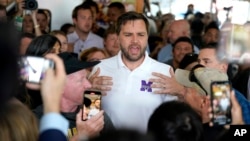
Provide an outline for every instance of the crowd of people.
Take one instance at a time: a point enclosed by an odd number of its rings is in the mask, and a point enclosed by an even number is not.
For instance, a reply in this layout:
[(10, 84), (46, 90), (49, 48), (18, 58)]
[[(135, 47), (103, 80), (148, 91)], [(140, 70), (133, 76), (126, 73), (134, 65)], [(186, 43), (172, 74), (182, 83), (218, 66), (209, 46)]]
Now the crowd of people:
[[(122, 2), (111, 2), (108, 6), (107, 19), (100, 19), (101, 11), (97, 1), (87, 0), (72, 9), (72, 23), (66, 23), (57, 29), (50, 31), (48, 19), (50, 18), (44, 11), (32, 10), (31, 14), (24, 14), (23, 0), (18, 2), (18, 9), (13, 19), (8, 17), (4, 6), (0, 6), (0, 45), (2, 49), (0, 53), (2, 67), (1, 72), (0, 107), (0, 140), (11, 141), (61, 140), (76, 141), (105, 141), (110, 140), (135, 141), (218, 141), (230, 136), (226, 125), (215, 126), (211, 121), (214, 117), (211, 87), (211, 83), (215, 81), (224, 81), (232, 83), (232, 90), (227, 95), (226, 104), (231, 106), (231, 125), (238, 125), (250, 124), (250, 103), (248, 95), (249, 75), (249, 64), (244, 64), (244, 69), (237, 72), (232, 67), (239, 64), (233, 64), (227, 60), (225, 52), (219, 48), (220, 28), (216, 19), (204, 20), (205, 15), (201, 13), (197, 14), (192, 13), (193, 5), (189, 5), (189, 9), (184, 18), (177, 21), (172, 13), (167, 13), (156, 19), (151, 19), (144, 14), (133, 11), (127, 11)], [(38, 84), (20, 80), (20, 56), (33, 56), (53, 60), (55, 68), (48, 68)], [(90, 100), (83, 96), (86, 90), (100, 91), (103, 95), (97, 100)], [(98, 102), (98, 112), (86, 118), (86, 105), (97, 105)], [(16, 28), (13, 20), (17, 17), (23, 17), (22, 30)], [(221, 101), (225, 96), (221, 93), (217, 93)], [(105, 22), (107, 26), (101, 26), (100, 21)], [(152, 31), (153, 27), (157, 27), (156, 31)]]

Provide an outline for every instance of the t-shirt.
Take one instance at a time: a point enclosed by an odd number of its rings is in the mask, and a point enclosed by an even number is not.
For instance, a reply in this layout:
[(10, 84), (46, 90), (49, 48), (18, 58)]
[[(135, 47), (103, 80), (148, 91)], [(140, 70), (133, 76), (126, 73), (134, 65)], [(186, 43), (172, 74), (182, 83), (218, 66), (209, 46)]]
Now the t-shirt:
[(170, 66), (156, 61), (148, 56), (147, 51), (145, 54), (145, 58), (141, 65), (132, 71), (126, 67), (122, 60), (121, 51), (117, 55), (111, 58), (105, 59), (100, 63), (93, 68), (92, 74), (97, 70), (95, 69), (100, 68), (100, 76), (109, 76), (113, 78), (113, 83), (111, 91), (107, 91), (107, 95), (102, 96), (102, 107), (107, 114), (108, 114), (116, 128), (125, 128), (137, 130), (145, 133), (147, 130), (147, 125), (149, 118), (153, 112), (159, 105), (165, 101), (176, 100), (178, 97), (166, 94), (156, 94), (152, 92), (156, 89), (151, 89), (152, 82), (149, 82), (149, 78), (153, 78), (152, 72), (158, 72), (170, 76), (169, 72)]

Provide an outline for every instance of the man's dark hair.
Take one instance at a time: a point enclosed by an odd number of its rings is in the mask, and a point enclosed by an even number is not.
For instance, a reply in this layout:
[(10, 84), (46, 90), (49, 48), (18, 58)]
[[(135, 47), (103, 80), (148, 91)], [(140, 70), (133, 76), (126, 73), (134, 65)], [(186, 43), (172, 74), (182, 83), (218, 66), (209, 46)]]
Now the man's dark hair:
[(197, 20), (192, 21), (191, 25), (190, 29), (191, 27), (191, 31), (193, 35), (201, 35), (203, 31), (204, 27), (204, 23), (199, 19), (195, 19)]
[(227, 56), (226, 57), (226, 52), (222, 49), (220, 49), (220, 47), (219, 43), (215, 42), (211, 42), (213, 43), (209, 43), (201, 47), (200, 50), (205, 49), (214, 49), (216, 52), (216, 56), (219, 61), (224, 61), (225, 60)]
[(205, 45), (201, 46), (200, 50), (201, 49), (209, 48), (216, 49), (217, 51), (218, 47), (218, 43), (216, 42), (213, 42), (209, 43)]
[(60, 30), (66, 34), (67, 35), (68, 34), (68, 30), (70, 27), (74, 27), (74, 25), (70, 23), (66, 23), (62, 25), (60, 29)]
[(105, 32), (103, 37), (104, 39), (105, 40), (109, 34), (113, 34), (116, 33), (116, 29), (114, 25), (110, 25), (109, 27)]
[(188, 37), (184, 36), (181, 37), (180, 37), (172, 44), (173, 48), (174, 51), (175, 46), (180, 42), (185, 42), (189, 43), (192, 47), (192, 51), (194, 52), (194, 44), (192, 40)]
[(181, 61), (180, 60), (179, 67), (180, 69), (184, 69), (189, 65), (194, 62), (197, 62), (198, 58), (198, 54), (194, 53), (189, 53), (185, 54), (185, 55)]
[(93, 16), (93, 13), (91, 9), (90, 5), (85, 4), (81, 4), (77, 6), (76, 6), (73, 11), (72, 14), (72, 18), (77, 19), (79, 9), (80, 10), (90, 10), (90, 11), (92, 14)]
[(147, 32), (148, 34), (149, 32), (149, 23), (147, 19), (143, 14), (132, 11), (128, 12), (127, 12), (121, 15), (118, 19), (116, 25), (116, 33), (119, 34), (121, 29), (121, 26), (125, 24), (129, 21), (142, 20), (143, 20), (146, 26)]
[(97, 13), (99, 13), (99, 9), (98, 5), (95, 1), (91, 0), (86, 0), (81, 4), (85, 4), (90, 6), (91, 7), (95, 7)]
[(209, 23), (205, 28), (204, 33), (205, 33), (210, 29), (215, 29), (219, 31), (219, 27), (216, 21), (213, 21)]
[(39, 36), (32, 40), (32, 41), (29, 45), (27, 49), (25, 54), (28, 55), (38, 56), (43, 57), (45, 54), (50, 52), (51, 50), (52, 52), (53, 47), (57, 41), (61, 47), (61, 45), (60, 41), (54, 36), (49, 34), (47, 34)]
[(46, 18), (47, 19), (48, 19), (48, 15), (46, 14), (44, 10), (40, 9), (38, 9), (37, 12), (37, 14), (43, 14)]
[(125, 13), (126, 11), (124, 4), (120, 2), (113, 2), (109, 4), (108, 8), (117, 8), (120, 12), (121, 13)]

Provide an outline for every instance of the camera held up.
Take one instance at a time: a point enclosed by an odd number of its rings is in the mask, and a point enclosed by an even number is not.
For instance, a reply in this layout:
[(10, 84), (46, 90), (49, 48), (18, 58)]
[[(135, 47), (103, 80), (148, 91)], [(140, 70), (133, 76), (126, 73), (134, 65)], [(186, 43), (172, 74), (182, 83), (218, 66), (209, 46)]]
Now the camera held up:
[(35, 0), (25, 0), (24, 9), (29, 10), (34, 10), (38, 8), (38, 2)]

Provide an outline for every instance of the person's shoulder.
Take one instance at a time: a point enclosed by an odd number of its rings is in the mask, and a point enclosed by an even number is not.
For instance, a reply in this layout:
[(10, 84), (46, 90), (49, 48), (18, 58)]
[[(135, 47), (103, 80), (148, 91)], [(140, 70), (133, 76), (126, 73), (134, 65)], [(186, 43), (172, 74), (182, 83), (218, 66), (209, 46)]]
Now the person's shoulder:
[(172, 67), (170, 65), (160, 62), (151, 58), (150, 57), (151, 61), (151, 67), (153, 71), (160, 72), (166, 74), (170, 73), (169, 72), (169, 69)]
[[(152, 60), (151, 59), (152, 65), (161, 67), (166, 68), (168, 68), (169, 70), (170, 66), (171, 65), (161, 62), (160, 62), (156, 60), (151, 58)], [(157, 69), (158, 69), (158, 68), (157, 67)]]
[(100, 36), (92, 32), (90, 32), (89, 35), (90, 37), (98, 40), (102, 40), (103, 42), (103, 38)]
[(118, 64), (118, 56), (114, 56), (106, 59), (101, 60), (100, 66), (101, 65), (112, 68), (116, 68), (116, 67)]
[(68, 42), (74, 42), (77, 38), (78, 40), (78, 34), (77, 36), (76, 32), (74, 32), (67, 35)]
[(237, 99), (239, 102), (240, 104), (240, 101), (247, 101), (249, 104), (249, 102), (244, 96), (241, 92), (234, 88), (233, 89), (235, 93), (235, 95)]
[(237, 90), (233, 88), (233, 89), (235, 92), (235, 96), (238, 101), (239, 105), (240, 104), (242, 111), (242, 113), (245, 124), (250, 124), (250, 101), (249, 101), (244, 97), (242, 93), (241, 93)]
[(172, 49), (172, 45), (168, 43), (166, 44), (161, 48), (160, 52), (163, 52), (168, 50), (169, 49), (173, 50)]
[(247, 110), (243, 108), (247, 108), (247, 106), (250, 113), (250, 101), (248, 101), (242, 93), (237, 90), (233, 88), (233, 89), (235, 92), (235, 96), (242, 108), (242, 109)]
[(158, 54), (158, 60), (159, 58), (160, 57), (165, 57), (167, 55), (172, 53), (172, 45), (171, 44), (167, 44), (163, 46), (160, 50)]
[(98, 68), (108, 70), (115, 70), (113, 69), (117, 68), (118, 64), (118, 59), (117, 55), (115, 56), (101, 60), (102, 61), (98, 64), (94, 66), (94, 70), (96, 70)]
[(109, 64), (111, 66), (115, 65), (113, 64), (111, 65), (110, 63), (115, 63), (117, 60), (117, 56), (112, 56), (114, 57), (111, 57), (101, 60), (101, 63), (97, 64), (100, 65)]

